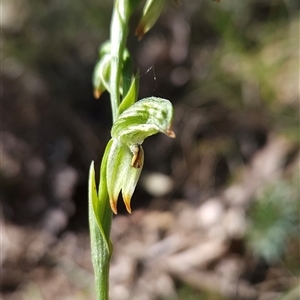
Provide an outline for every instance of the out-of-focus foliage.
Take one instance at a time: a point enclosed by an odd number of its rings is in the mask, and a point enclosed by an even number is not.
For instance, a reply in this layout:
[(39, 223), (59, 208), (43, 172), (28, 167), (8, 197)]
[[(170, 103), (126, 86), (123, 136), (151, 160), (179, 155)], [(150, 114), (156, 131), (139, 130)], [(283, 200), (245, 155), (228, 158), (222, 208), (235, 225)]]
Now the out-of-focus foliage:
[[(221, 296), (216, 293), (216, 294), (208, 292), (202, 292), (202, 293), (195, 291), (188, 286), (182, 286), (181, 288), (180, 286), (178, 293), (178, 298), (176, 299), (193, 300), (225, 300), (227, 299)], [(176, 300), (174, 299), (163, 299), (166, 300)]]
[(71, 50), (76, 51), (83, 57), (90, 58), (91, 53), (98, 52), (93, 43), (108, 36), (108, 32), (112, 2), (105, 0), (101, 2), (94, 0), (88, 2), (78, 1), (49, 1), (5, 0), (2, 5), (3, 13), (2, 26), (4, 35), (8, 37), (4, 41), (5, 51), (6, 55), (12, 56), (25, 63), (27, 68), (37, 67), (41, 69), (40, 63), (39, 59), (44, 59), (44, 61), (58, 59), (57, 64), (62, 59), (66, 58)]
[[(82, 97), (83, 90), (87, 91), (87, 86), (90, 82), (89, 74), (97, 57), (97, 47), (109, 35), (109, 26), (112, 2), (107, 0), (101, 1), (52, 1), (4, 0), (2, 4), (2, 26), (4, 59), (2, 68), (5, 75), (23, 80), (24, 76), (35, 75), (46, 85), (52, 101), (69, 102), (76, 102), (79, 96)], [(77, 90), (81, 89), (81, 95)]]
[(250, 223), (247, 235), (246, 236), (248, 245), (250, 250), (253, 251), (254, 255), (265, 260), (266, 262), (271, 263), (277, 262), (281, 259), (288, 249), (288, 240), (294, 237), (296, 237), (299, 232), (299, 211), (300, 205), (298, 180), (295, 179), (293, 182), (284, 181), (280, 181), (265, 188), (265, 189), (261, 195), (254, 203), (249, 215), (250, 219)]
[[(299, 93), (298, 89), (299, 83), (299, 15), (297, 2), (292, 0), (287, 2), (279, 1), (225, 1), (220, 5), (214, 5), (208, 2), (203, 2), (198, 14), (202, 16), (195, 22), (207, 22), (206, 32), (195, 31), (191, 37), (193, 43), (200, 38), (201, 50), (192, 45), (193, 52), (192, 56), (193, 86), (197, 91), (199, 103), (218, 100), (233, 112), (242, 114), (247, 111), (257, 113), (257, 121), (261, 118), (265, 118), (265, 124), (271, 125), (275, 131), (289, 135), (295, 140), (299, 140), (298, 121)], [(210, 34), (210, 38), (206, 39), (205, 34)]]

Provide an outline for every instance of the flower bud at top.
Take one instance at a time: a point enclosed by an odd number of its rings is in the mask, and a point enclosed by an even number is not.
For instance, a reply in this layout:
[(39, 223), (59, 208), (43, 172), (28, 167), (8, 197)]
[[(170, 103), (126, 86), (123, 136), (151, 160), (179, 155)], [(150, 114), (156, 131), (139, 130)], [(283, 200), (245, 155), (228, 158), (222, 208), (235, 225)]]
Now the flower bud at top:
[(141, 40), (146, 32), (148, 32), (153, 26), (155, 24), (161, 13), (165, 3), (165, 0), (147, 0), (144, 7), (142, 17), (136, 29), (135, 33), (137, 36), (139, 40)]

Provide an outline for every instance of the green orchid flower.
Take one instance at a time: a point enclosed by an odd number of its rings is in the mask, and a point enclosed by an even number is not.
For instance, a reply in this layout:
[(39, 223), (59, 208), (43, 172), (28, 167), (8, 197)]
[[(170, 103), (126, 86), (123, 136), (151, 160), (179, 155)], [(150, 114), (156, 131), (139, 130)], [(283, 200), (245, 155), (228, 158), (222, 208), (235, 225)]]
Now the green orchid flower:
[[(99, 48), (99, 58), (95, 66), (93, 75), (94, 98), (99, 99), (103, 92), (107, 90), (110, 94), (111, 87), (110, 89), (110, 79), (112, 58), (111, 51), (111, 42), (107, 41)], [(127, 92), (130, 86), (132, 63), (130, 55), (126, 47), (123, 52), (122, 61), (122, 67), (124, 78), (121, 83), (119, 89), (121, 95)]]
[(108, 153), (106, 165), (106, 175), (107, 187), (111, 209), (117, 215), (117, 202), (120, 191), (127, 210), (131, 214), (131, 208), (130, 204), (132, 195), (134, 191), (142, 169), (144, 161), (144, 151), (141, 145), (145, 138), (160, 132), (174, 139), (175, 134), (171, 128), (173, 117), (173, 108), (171, 102), (165, 99), (154, 97), (150, 97), (137, 102), (122, 113), (118, 118), (112, 127), (111, 134), (112, 138), (108, 144)]

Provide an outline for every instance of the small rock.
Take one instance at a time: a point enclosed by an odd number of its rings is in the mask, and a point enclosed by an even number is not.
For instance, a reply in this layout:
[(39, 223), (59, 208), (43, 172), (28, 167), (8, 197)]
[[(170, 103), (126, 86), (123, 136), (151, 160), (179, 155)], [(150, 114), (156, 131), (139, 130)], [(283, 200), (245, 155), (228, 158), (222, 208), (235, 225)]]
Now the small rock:
[(209, 228), (221, 222), (224, 211), (224, 207), (222, 203), (220, 202), (219, 198), (211, 198), (203, 204), (201, 205), (197, 211), (197, 222), (198, 226), (206, 228)]
[(153, 172), (154, 173), (147, 174), (142, 177), (141, 182), (146, 191), (155, 197), (160, 197), (167, 194), (168, 193), (172, 190), (173, 186), (173, 182), (171, 178), (165, 174)]

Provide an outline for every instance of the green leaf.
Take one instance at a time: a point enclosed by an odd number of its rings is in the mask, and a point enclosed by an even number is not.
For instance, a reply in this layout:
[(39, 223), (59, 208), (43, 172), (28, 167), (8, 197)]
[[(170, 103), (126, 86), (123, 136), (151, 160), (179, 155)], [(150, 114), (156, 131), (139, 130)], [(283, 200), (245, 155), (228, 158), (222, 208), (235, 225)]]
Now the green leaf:
[(109, 273), (109, 265), (111, 254), (111, 248), (105, 236), (103, 229), (99, 223), (97, 215), (98, 199), (96, 187), (95, 178), (94, 163), (92, 162), (90, 167), (89, 180), (89, 221), (91, 244), (91, 249), (92, 261), (94, 269), (96, 286), (96, 291), (97, 299), (106, 300), (108, 299)]
[(95, 213), (99, 211), (98, 210), (99, 203), (95, 179), (94, 162), (92, 161), (89, 172), (89, 184), (88, 188), (89, 198), (89, 205), (91, 205), (92, 211), (94, 216), (95, 216), (97, 224), (98, 224), (100, 231), (103, 231), (101, 223), (101, 219), (103, 218), (100, 218), (98, 213)]
[(108, 247), (110, 247), (110, 231), (111, 227), (112, 213), (109, 202), (109, 199), (107, 187), (107, 166), (108, 156), (112, 145), (112, 141), (110, 140), (107, 145), (102, 159), (100, 171), (100, 179), (98, 193), (98, 205), (95, 211), (99, 217), (100, 224), (102, 224), (104, 234)]
[(121, 114), (127, 109), (134, 104), (137, 100), (139, 88), (139, 73), (138, 71), (135, 77), (134, 77), (132, 81), (129, 89), (126, 95), (121, 103), (119, 107), (119, 114)]
[(123, 55), (122, 75), (122, 91), (123, 99), (128, 92), (130, 88), (131, 84), (131, 80), (133, 72), (133, 67), (132, 60), (129, 53), (127, 49), (125, 49)]

